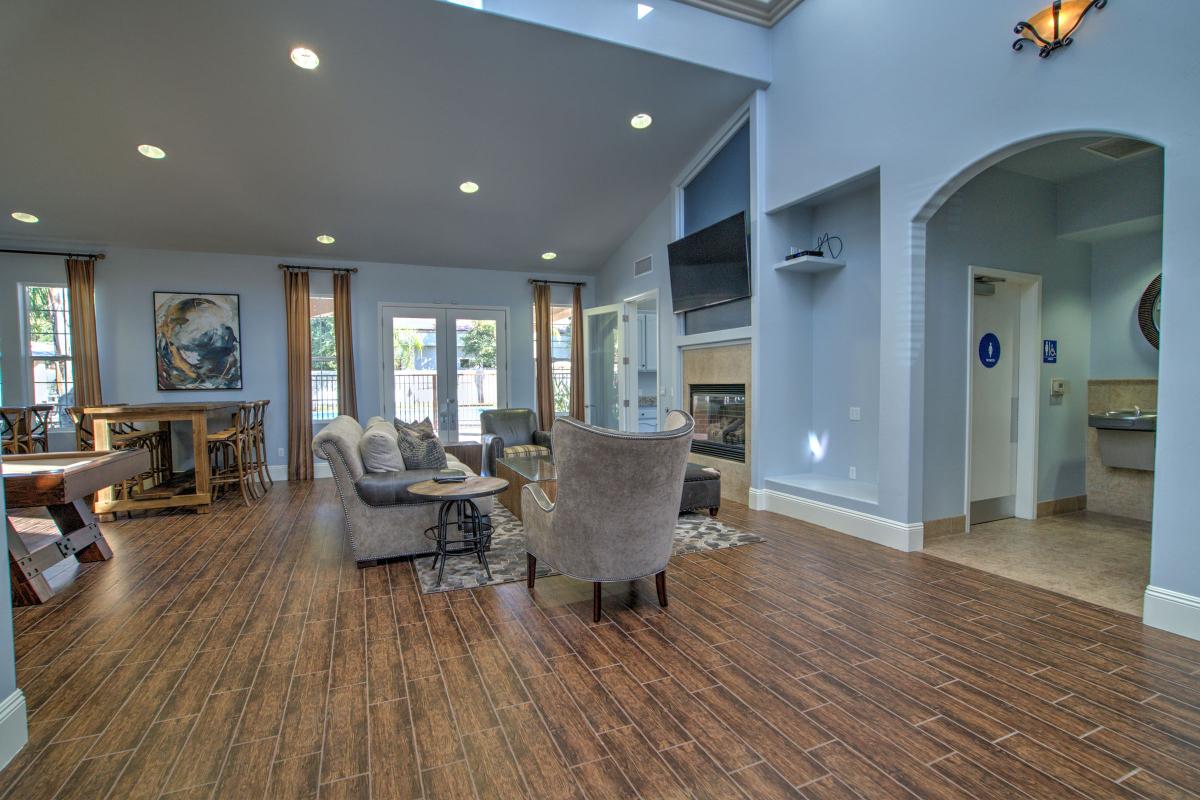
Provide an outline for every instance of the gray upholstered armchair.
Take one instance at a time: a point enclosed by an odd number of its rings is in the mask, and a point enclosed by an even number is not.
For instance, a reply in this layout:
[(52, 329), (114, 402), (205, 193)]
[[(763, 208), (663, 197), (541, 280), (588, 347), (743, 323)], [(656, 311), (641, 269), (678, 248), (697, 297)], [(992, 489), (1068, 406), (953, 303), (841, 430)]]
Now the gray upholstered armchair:
[(593, 619), (600, 621), (601, 582), (628, 581), (655, 574), (660, 606), (667, 606), (665, 572), (671, 554), (694, 422), (690, 415), (674, 410), (668, 414), (664, 432), (633, 434), (594, 427), (565, 417), (555, 421), (554, 432), (557, 487), (556, 501), (552, 503), (539, 484), (528, 484), (522, 489), (521, 503), (527, 538), (528, 586), (533, 589), (538, 558), (570, 577), (593, 582)]
[(495, 476), (495, 465), (497, 460), (506, 456), (527, 455), (551, 455), (551, 436), (549, 432), (538, 430), (537, 414), (532, 410), (523, 408), (484, 410), (480, 416), (482, 435), (481, 440), (483, 448), (483, 473)]

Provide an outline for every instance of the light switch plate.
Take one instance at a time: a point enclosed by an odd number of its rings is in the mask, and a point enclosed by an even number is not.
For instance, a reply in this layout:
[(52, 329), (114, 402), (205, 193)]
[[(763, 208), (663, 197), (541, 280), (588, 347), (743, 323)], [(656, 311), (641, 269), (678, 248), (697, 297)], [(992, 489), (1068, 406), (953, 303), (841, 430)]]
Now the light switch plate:
[(849, 469), (849, 478), (856, 481), (857, 475), (856, 467), (852, 466)]
[(862, 417), (860, 407), (849, 407), (849, 419), (852, 421), (861, 421)]

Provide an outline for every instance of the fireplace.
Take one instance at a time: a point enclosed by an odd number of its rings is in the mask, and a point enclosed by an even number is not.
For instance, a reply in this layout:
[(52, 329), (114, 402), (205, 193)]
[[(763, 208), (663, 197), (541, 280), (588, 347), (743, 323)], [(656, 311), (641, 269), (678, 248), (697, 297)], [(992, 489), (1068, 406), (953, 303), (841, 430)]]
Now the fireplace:
[(745, 463), (746, 428), (745, 411), (745, 384), (693, 384), (689, 386), (691, 412), (696, 421), (691, 446), (693, 452)]

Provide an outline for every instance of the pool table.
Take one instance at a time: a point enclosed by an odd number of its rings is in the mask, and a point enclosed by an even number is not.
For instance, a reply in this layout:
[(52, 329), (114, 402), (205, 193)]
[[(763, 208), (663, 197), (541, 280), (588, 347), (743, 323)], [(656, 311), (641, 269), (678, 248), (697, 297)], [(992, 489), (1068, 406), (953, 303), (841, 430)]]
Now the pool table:
[(51, 544), (30, 551), (10, 521), (6, 518), (6, 524), (14, 605), (29, 605), (45, 602), (54, 594), (43, 572), (63, 559), (73, 556), (80, 562), (102, 561), (112, 558), (112, 552), (89, 506), (88, 496), (149, 470), (151, 457), (145, 449), (126, 450), (5, 455), (0, 465), (7, 508), (45, 507), (61, 533)]

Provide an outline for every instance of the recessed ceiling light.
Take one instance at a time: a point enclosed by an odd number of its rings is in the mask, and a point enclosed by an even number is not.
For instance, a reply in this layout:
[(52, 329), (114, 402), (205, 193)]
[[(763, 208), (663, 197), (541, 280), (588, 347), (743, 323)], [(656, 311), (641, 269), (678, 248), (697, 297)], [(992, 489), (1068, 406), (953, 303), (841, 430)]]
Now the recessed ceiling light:
[(639, 130), (647, 128), (652, 124), (652, 118), (649, 114), (643, 113), (639, 113), (633, 117), (630, 121), (632, 127)]
[(316, 237), (317, 241), (322, 244), (327, 245), (333, 244), (336, 240), (333, 236), (326, 234), (321, 234)]
[(39, 222), (39, 218), (35, 215), (25, 212), (19, 211), (15, 211), (11, 213), (12, 219), (25, 223), (29, 223), (31, 224)]
[(479, 191), (480, 188), (478, 184), (473, 181), (468, 180), (461, 183), (459, 187), (461, 192), (468, 194), (473, 194)]
[(542, 254), (541, 258), (548, 261), (553, 260), (558, 257), (556, 252), (549, 251)]
[(308, 48), (302, 47), (296, 47), (290, 52), (290, 57), (294, 64), (303, 69), (308, 70), (312, 70), (316, 68), (320, 62), (319, 58), (315, 52)]
[(647, 16), (654, 10), (653, 6), (642, 3), (637, 3), (637, 19), (640, 20)]
[(140, 144), (137, 148), (139, 153), (148, 158), (157, 160), (165, 158), (166, 154), (164, 150), (156, 146), (149, 144)]

